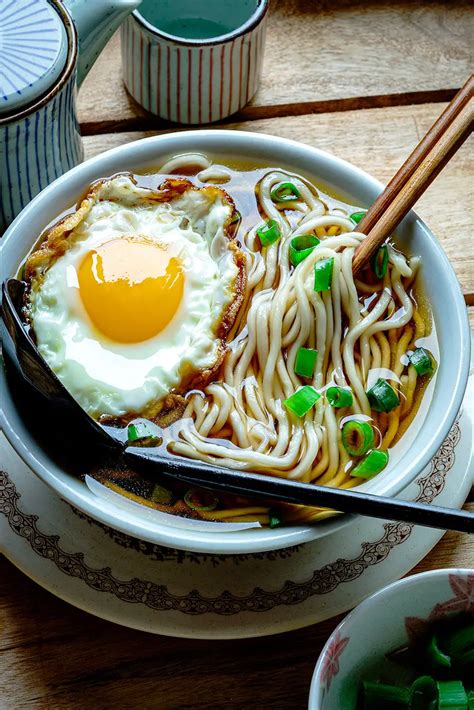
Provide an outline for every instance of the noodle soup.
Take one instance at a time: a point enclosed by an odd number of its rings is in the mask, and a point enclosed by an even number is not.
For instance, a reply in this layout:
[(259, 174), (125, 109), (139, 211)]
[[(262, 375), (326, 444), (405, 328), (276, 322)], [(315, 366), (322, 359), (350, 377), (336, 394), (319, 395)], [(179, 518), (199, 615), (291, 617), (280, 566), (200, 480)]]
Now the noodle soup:
[[(223, 340), (222, 359), (196, 386), (175, 385), (169, 395), (155, 401), (153, 411), (133, 410), (119, 416), (105, 414), (100, 418), (122, 428), (131, 445), (151, 447), (158, 452), (306, 482), (344, 488), (357, 486), (382, 472), (416, 416), (427, 410), (426, 388), (435, 375), (438, 348), (433, 322), (418, 277), (420, 259), (398, 252), (395, 242), (386, 243), (373, 261), (356, 279), (352, 273), (352, 255), (364, 236), (356, 231), (363, 211), (321, 191), (304, 176), (269, 166), (250, 165), (234, 160), (215, 165), (207, 155), (180, 155), (144, 175), (132, 176), (140, 189), (155, 191), (164, 180), (188, 180), (195, 188), (214, 186), (228, 195), (233, 207), (223, 229), (238, 247), (243, 277), (234, 297), (238, 307), (224, 337), (214, 323), (214, 336)], [(313, 522), (337, 514), (333, 511), (289, 505), (273, 507), (234, 496), (187, 490), (178, 485), (172, 491), (123, 468), (102, 466), (91, 473), (105, 485), (145, 505), (171, 513), (208, 520), (240, 522), (255, 521), (274, 527), (283, 523)]]

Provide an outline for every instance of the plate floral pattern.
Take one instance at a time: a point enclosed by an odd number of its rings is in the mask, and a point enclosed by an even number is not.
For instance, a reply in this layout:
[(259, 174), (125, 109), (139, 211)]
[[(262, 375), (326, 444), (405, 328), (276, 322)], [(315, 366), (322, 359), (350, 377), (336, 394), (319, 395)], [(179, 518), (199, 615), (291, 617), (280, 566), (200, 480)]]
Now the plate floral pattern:
[[(286, 580), (277, 590), (255, 587), (249, 594), (239, 595), (225, 589), (214, 596), (207, 596), (195, 589), (181, 595), (170, 590), (166, 585), (139, 578), (121, 579), (114, 575), (110, 567), (97, 568), (87, 564), (85, 552), (68, 552), (61, 546), (60, 535), (43, 533), (37, 515), (22, 510), (21, 495), (8, 473), (3, 471), (0, 475), (0, 514), (6, 517), (10, 529), (18, 536), (27, 540), (35, 554), (51, 561), (65, 575), (79, 579), (86, 585), (97, 592), (109, 592), (122, 602), (144, 605), (150, 609), (163, 612), (174, 611), (188, 615), (212, 614), (222, 616), (230, 616), (245, 612), (265, 612), (280, 606), (298, 605), (316, 595), (329, 594), (343, 584), (354, 581), (370, 568), (386, 560), (394, 548), (406, 542), (412, 534), (413, 526), (406, 523), (386, 523), (383, 527), (384, 533), (375, 541), (362, 543), (360, 554), (350, 559), (340, 558), (313, 571), (309, 578), (300, 581)], [(443, 491), (447, 475), (455, 463), (455, 450), (460, 440), (460, 427), (457, 421), (434, 459), (428, 472), (420, 477), (417, 482), (419, 490), (415, 500), (430, 503)], [(179, 551), (169, 551), (159, 546), (143, 547), (143, 543), (112, 530), (111, 534), (118, 544), (135, 549), (138, 554), (175, 555)], [(179, 552), (178, 557), (185, 559), (196, 554)]]

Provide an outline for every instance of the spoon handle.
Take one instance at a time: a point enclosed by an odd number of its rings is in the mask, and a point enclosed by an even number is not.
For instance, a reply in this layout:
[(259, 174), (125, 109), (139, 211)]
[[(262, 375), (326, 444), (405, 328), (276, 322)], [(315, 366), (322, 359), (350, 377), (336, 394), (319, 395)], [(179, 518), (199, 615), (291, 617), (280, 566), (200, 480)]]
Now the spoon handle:
[(129, 449), (125, 453), (125, 460), (135, 469), (158, 478), (162, 477), (192, 485), (219, 491), (252, 497), (262, 497), (275, 503), (290, 503), (315, 507), (331, 508), (340, 512), (358, 514), (379, 519), (400, 521), (423, 526), (469, 533), (474, 533), (474, 515), (469, 512), (380, 496), (354, 491), (298, 482), (289, 480), (210, 465), (197, 461), (189, 463), (183, 459), (153, 458)]

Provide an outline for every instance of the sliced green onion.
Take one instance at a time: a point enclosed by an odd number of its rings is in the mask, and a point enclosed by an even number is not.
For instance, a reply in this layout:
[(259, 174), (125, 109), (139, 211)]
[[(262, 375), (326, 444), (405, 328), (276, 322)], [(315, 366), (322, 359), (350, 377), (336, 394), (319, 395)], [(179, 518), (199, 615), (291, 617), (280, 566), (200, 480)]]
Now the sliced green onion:
[(241, 220), (242, 219), (240, 211), (234, 210), (233, 214), (230, 220), (229, 225), (233, 225), (239, 223)]
[(189, 508), (196, 511), (213, 511), (217, 506), (219, 501), (217, 497), (210, 491), (192, 488), (194, 489), (188, 490), (184, 496), (184, 501)]
[(342, 430), (342, 442), (345, 449), (350, 456), (362, 456), (374, 446), (375, 440), (374, 430), (369, 423), (355, 420), (350, 420), (345, 423)]
[(450, 681), (437, 681), (438, 691), (438, 706), (439, 710), (467, 710), (468, 706), (468, 698), (462, 682), (458, 680), (454, 680)]
[(434, 368), (432, 359), (429, 353), (423, 347), (417, 348), (408, 356), (411, 364), (415, 369), (418, 375), (422, 376), (427, 374), (432, 375)]
[(276, 528), (280, 526), (281, 526), (282, 522), (280, 515), (274, 510), (270, 510), (269, 513), (269, 527), (272, 529)]
[(372, 450), (355, 468), (350, 471), (351, 476), (359, 477), (369, 479), (381, 472), (387, 465), (389, 460), (388, 452), (381, 450)]
[(155, 440), (159, 438), (149, 425), (145, 422), (137, 422), (128, 426), (127, 433), (128, 442), (133, 442), (138, 441), (149, 438)]
[(474, 649), (474, 622), (467, 625), (456, 631), (452, 632), (445, 638), (444, 643), (446, 650), (451, 656), (458, 656), (463, 654), (467, 651)]
[(468, 710), (474, 710), (474, 690), (470, 690), (472, 691), (468, 691)]
[(289, 410), (301, 418), (311, 409), (321, 396), (312, 386), (306, 385), (297, 390), (293, 395), (283, 401), (283, 405)]
[(300, 263), (306, 259), (320, 242), (320, 241), (315, 235), (302, 235), (293, 238), (290, 243), (289, 255), (291, 264), (296, 267)]
[(437, 638), (435, 634), (433, 634), (429, 641), (426, 651), (427, 653), (427, 657), (431, 663), (434, 668), (447, 668), (451, 667), (451, 658), (442, 651), (439, 647)]
[(352, 391), (347, 388), (342, 388), (335, 386), (327, 388), (329, 389), (326, 392), (326, 397), (330, 405), (335, 408), (340, 408), (350, 406), (353, 404), (353, 398)]
[(172, 492), (158, 484), (156, 484), (153, 489), (150, 499), (152, 502), (164, 505), (168, 505), (172, 503), (173, 497)]
[(363, 681), (363, 710), (401, 710), (409, 708), (410, 698), (410, 692), (408, 688), (395, 686), (369, 681)]
[(365, 217), (366, 213), (366, 211), (360, 211), (358, 212), (354, 212), (354, 213), (350, 215), (350, 219), (357, 224)]
[(300, 197), (300, 192), (294, 184), (290, 182), (282, 182), (273, 189), (270, 194), (272, 200), (278, 203), (290, 202)]
[(314, 373), (318, 352), (318, 350), (300, 347), (297, 353), (295, 361), (294, 370), (296, 374), (302, 377), (311, 378)]
[(314, 291), (319, 292), (326, 291), (331, 289), (332, 275), (333, 271), (334, 257), (322, 259), (315, 264), (315, 270)]
[(387, 270), (389, 258), (388, 252), (388, 248), (386, 244), (383, 244), (374, 255), (371, 260), (371, 266), (374, 273), (378, 279), (382, 279), (385, 275)]
[(396, 392), (386, 380), (379, 378), (375, 384), (366, 392), (372, 410), (379, 412), (389, 412), (399, 406), (400, 402), (399, 398)]
[(272, 219), (273, 220), (267, 220), (265, 224), (261, 226), (257, 229), (256, 233), (263, 247), (269, 246), (276, 242), (280, 239), (281, 235), (281, 231), (277, 221)]
[(427, 710), (433, 708), (433, 710), (437, 710), (437, 705), (438, 691), (436, 681), (430, 676), (421, 676), (412, 683), (410, 690), (410, 710)]

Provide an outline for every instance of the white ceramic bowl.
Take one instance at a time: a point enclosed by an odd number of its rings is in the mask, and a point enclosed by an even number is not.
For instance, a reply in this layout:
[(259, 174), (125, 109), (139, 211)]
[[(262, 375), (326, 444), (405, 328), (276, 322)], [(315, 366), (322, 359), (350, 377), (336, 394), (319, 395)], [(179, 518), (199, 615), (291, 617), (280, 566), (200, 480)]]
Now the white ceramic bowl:
[[(6, 232), (1, 244), (0, 281), (15, 274), (18, 267), (44, 227), (77, 200), (92, 181), (125, 170), (139, 171), (158, 165), (168, 157), (181, 152), (205, 152), (224, 160), (228, 155), (289, 168), (314, 178), (352, 204), (369, 206), (382, 189), (380, 183), (359, 169), (327, 153), (289, 140), (247, 132), (220, 130), (203, 130), (167, 134), (142, 140), (113, 149), (89, 160), (65, 174), (40, 193), (21, 213)], [(398, 445), (399, 451), (385, 471), (360, 488), (381, 495), (396, 495), (414, 479), (430, 461), (450, 429), (461, 404), (468, 376), (470, 341), (466, 309), (459, 285), (449, 262), (432, 233), (414, 214), (410, 213), (397, 231), (400, 246), (421, 255), (427, 296), (431, 301), (441, 349), (441, 360), (435, 381), (430, 384), (432, 398), (429, 415), (420, 427), (413, 425)], [(33, 435), (25, 426), (0, 368), (0, 424), (10, 442), (30, 467), (64, 499), (84, 512), (109, 526), (144, 540), (188, 550), (219, 553), (247, 553), (281, 548), (322, 537), (352, 522), (351, 516), (330, 519), (317, 525), (225, 533), (194, 532), (156, 523), (140, 513), (129, 513), (95, 497), (79, 479), (58, 466), (48, 452), (39, 446)]]
[(442, 569), (407, 577), (392, 584), (375, 593), (354, 609), (338, 626), (328, 640), (318, 659), (312, 679), (309, 702), (309, 710), (332, 710), (336, 708), (355, 709), (358, 689), (362, 680), (366, 679), (371, 668), (388, 653), (407, 644), (410, 630), (421, 627), (428, 619), (463, 612), (474, 614), (474, 569)]

